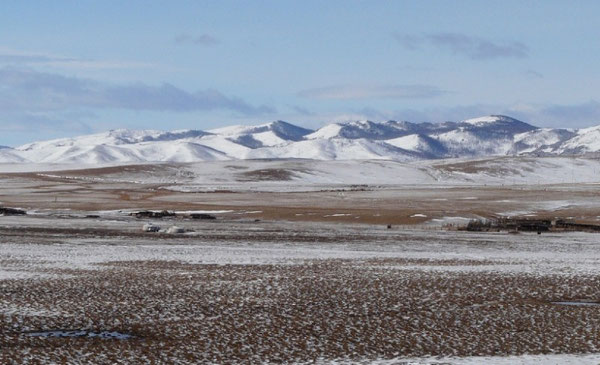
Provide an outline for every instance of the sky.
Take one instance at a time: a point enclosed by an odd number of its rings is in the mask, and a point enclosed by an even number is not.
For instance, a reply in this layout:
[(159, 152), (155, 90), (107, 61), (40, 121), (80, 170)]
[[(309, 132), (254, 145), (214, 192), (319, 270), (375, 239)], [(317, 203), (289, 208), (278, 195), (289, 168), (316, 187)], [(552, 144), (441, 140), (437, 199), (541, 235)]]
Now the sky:
[(367, 119), (375, 121), (404, 120), (415, 122), (456, 121), (491, 114), (505, 114), (540, 127), (580, 128), (600, 124), (600, 29), (597, 25), (600, 1), (375, 1), (283, 1), (179, 1), (129, 0), (27, 1), (3, 1), (0, 5), (0, 145), (15, 146), (31, 141), (79, 135), (120, 128), (172, 130), (179, 129), (208, 129), (235, 124), (260, 124), (279, 119), (312, 129), (334, 122)]

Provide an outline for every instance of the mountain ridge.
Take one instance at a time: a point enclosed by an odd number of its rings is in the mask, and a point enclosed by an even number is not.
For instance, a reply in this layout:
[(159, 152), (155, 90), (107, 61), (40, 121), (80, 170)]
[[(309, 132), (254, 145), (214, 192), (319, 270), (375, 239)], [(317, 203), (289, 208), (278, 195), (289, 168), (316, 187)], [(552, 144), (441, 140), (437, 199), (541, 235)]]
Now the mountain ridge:
[(504, 115), (490, 115), (456, 122), (428, 123), (414, 123), (406, 121), (393, 121), (377, 122), (365, 120), (328, 124), (316, 130), (307, 129), (281, 120), (254, 126), (231, 126), (208, 130), (178, 130), (172, 131), (119, 129), (88, 135), (33, 142), (14, 148), (0, 148), (0, 163), (99, 163), (186, 162), (245, 159), (307, 158), (320, 160), (357, 159), (386, 159), (406, 162), (415, 160), (512, 155), (559, 155), (580, 154), (600, 151), (600, 126), (578, 129), (560, 129), (540, 128)]

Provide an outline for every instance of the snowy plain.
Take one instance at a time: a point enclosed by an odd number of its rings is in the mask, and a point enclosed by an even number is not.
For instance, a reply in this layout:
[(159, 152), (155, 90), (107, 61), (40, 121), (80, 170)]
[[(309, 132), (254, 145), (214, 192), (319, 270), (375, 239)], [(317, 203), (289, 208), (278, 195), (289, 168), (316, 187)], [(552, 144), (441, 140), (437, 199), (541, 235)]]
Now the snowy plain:
[[(220, 316), (228, 317), (230, 308), (245, 308), (256, 300), (265, 306), (261, 287), (272, 297), (297, 295), (293, 285), (308, 285), (315, 290), (308, 300), (331, 284), (340, 288), (333, 294), (349, 302), (331, 304), (332, 315), (357, 301), (354, 317), (336, 317), (360, 320), (360, 305), (381, 306), (393, 311), (402, 300), (415, 304), (402, 310), (403, 318), (414, 318), (414, 326), (428, 333), (422, 337), (410, 327), (397, 330), (405, 336), (417, 336), (414, 351), (427, 353), (429, 326), (444, 325), (445, 313), (467, 320), (471, 313), (482, 321), (495, 321), (497, 315), (510, 315), (505, 332), (516, 339), (502, 338), (502, 331), (478, 338), (480, 352), (494, 351), (495, 341), (511, 343), (521, 337), (529, 344), (521, 355), (497, 356), (391, 356), (377, 357), (377, 350), (346, 352), (333, 341), (333, 333), (314, 337), (315, 345), (307, 354), (317, 354), (314, 360), (304, 361), (300, 354), (287, 362), (331, 364), (477, 364), (594, 364), (600, 358), (595, 354), (566, 353), (558, 348), (554, 354), (538, 354), (544, 350), (539, 326), (552, 317), (555, 326), (562, 315), (573, 323), (573, 330), (558, 329), (552, 336), (566, 336), (575, 342), (594, 328), (585, 329), (585, 321), (596, 321), (597, 307), (553, 304), (562, 300), (598, 300), (596, 293), (600, 271), (600, 247), (596, 234), (586, 233), (521, 234), (456, 232), (424, 227), (418, 229), (398, 227), (390, 230), (380, 226), (305, 222), (262, 222), (231, 220), (176, 222), (194, 233), (180, 235), (161, 235), (141, 233), (140, 220), (108, 210), (93, 221), (94, 231), (88, 231), (89, 220), (58, 219), (42, 213), (28, 217), (1, 217), (0, 262), (2, 266), (0, 286), (14, 297), (0, 297), (0, 316), (24, 333), (20, 337), (9, 331), (4, 334), (26, 348), (40, 341), (52, 341), (53, 350), (68, 356), (69, 352), (59, 343), (69, 339), (58, 337), (31, 337), (30, 333), (53, 333), (57, 322), (71, 323), (68, 333), (125, 333), (123, 340), (99, 339), (95, 341), (130, 341), (127, 334), (149, 336), (105, 317), (101, 323), (94, 313), (120, 313), (117, 318), (134, 323), (127, 307), (119, 308), (117, 302), (96, 303), (92, 297), (72, 308), (69, 298), (57, 293), (49, 303), (40, 292), (45, 285), (76, 288), (81, 285), (104, 297), (108, 279), (125, 284), (140, 274), (140, 279), (157, 286), (151, 292), (170, 289), (173, 282), (192, 284), (186, 291), (209, 285), (202, 293), (203, 297), (239, 291), (244, 301), (214, 298), (222, 307)], [(165, 312), (155, 319), (152, 309), (157, 302), (136, 310), (143, 322), (167, 332), (184, 315), (182, 309), (193, 312), (193, 299), (175, 294), (172, 299), (162, 298)], [(397, 280), (421, 298), (413, 298), (397, 291), (387, 292), (382, 299), (374, 300), (379, 284), (393, 285)], [(23, 301), (10, 287), (32, 287), (40, 295), (36, 301)], [(238, 357), (262, 348), (258, 343), (239, 352), (220, 354), (222, 361), (243, 362)], [(412, 288), (411, 280), (439, 283), (447, 289)], [(476, 323), (459, 326), (466, 336), (481, 336)], [(135, 303), (125, 293), (133, 289), (128, 284), (117, 291), (123, 303)], [(233, 331), (224, 324), (211, 319), (210, 326), (216, 331)], [(362, 325), (344, 319), (349, 336), (361, 336), (351, 328)], [(198, 330), (185, 325), (171, 335), (187, 334)], [(527, 316), (536, 317), (530, 328), (522, 326), (519, 321)], [(277, 318), (278, 314), (261, 313), (255, 321)], [(103, 353), (112, 356), (111, 343), (102, 342)], [(194, 342), (187, 341), (184, 346), (190, 351), (199, 351)], [(446, 340), (454, 346), (460, 346), (452, 332)], [(220, 341), (227, 341), (232, 332), (218, 333)], [(211, 345), (206, 351), (216, 357), (220, 350)], [(334, 349), (342, 357), (320, 356)], [(596, 342), (573, 347), (595, 349)], [(185, 358), (173, 351), (172, 356), (186, 364)], [(380, 335), (392, 342), (393, 331)], [(363, 292), (372, 292), (367, 298), (355, 297)], [(211, 279), (213, 269), (224, 274)], [(243, 311), (237, 317), (248, 322)], [(487, 308), (495, 313), (486, 318)], [(208, 275), (206, 284), (199, 279)], [(443, 353), (451, 351), (442, 345)], [(193, 355), (202, 358), (203, 351)], [(393, 300), (384, 299), (393, 294)]]

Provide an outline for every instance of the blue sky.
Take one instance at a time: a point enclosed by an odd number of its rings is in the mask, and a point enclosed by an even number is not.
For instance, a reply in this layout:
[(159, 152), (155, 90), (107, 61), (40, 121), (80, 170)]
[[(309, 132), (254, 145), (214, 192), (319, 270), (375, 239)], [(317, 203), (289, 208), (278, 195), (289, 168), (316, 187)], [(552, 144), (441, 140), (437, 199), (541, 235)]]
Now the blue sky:
[(77, 135), (116, 128), (149, 129), (208, 129), (230, 124), (257, 124), (280, 119), (314, 129), (329, 122), (359, 119), (429, 121), (459, 120), (487, 114), (506, 114), (538, 126), (574, 128), (600, 124), (600, 31), (597, 25), (600, 2), (594, 1), (263, 1), (8, 1), (0, 3), (0, 145), (17, 145), (34, 140)]

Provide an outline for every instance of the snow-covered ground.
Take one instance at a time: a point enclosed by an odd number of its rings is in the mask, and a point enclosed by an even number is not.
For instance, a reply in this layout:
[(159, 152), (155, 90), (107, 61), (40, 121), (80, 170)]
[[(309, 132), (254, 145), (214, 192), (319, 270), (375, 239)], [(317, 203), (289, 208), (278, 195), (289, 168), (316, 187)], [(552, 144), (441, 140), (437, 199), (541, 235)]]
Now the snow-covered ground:
[[(413, 364), (547, 364), (597, 364), (600, 345), (596, 337), (600, 314), (599, 302), (600, 246), (596, 233), (474, 233), (443, 229), (444, 224), (463, 224), (473, 217), (493, 215), (571, 215), (591, 221), (599, 220), (597, 191), (600, 186), (600, 160), (581, 157), (494, 157), (406, 162), (383, 160), (241, 160), (120, 166), (112, 164), (97, 170), (89, 166), (12, 164), (2, 165), (0, 204), (29, 210), (27, 216), (0, 216), (0, 348), (0, 362), (16, 358), (49, 362), (74, 361), (84, 354), (88, 362), (113, 362), (144, 358), (149, 361), (189, 363), (256, 362)], [(217, 216), (217, 220), (165, 219), (137, 219), (128, 214), (140, 209), (171, 209), (180, 214), (205, 213)], [(181, 233), (142, 233), (145, 223), (181, 228)], [(417, 146), (423, 141), (411, 138), (397, 141)], [(279, 143), (262, 135), (260, 143)], [(236, 134), (243, 127), (238, 127), (220, 133)], [(93, 334), (72, 339), (65, 335)]]
[[(119, 356), (123, 359), (162, 359), (157, 353), (169, 353), (170, 359), (181, 363), (214, 362), (242, 362), (246, 355), (256, 359), (301, 363), (336, 364), (596, 364), (600, 358), (595, 332), (598, 307), (562, 305), (561, 301), (597, 301), (597, 278), (600, 274), (600, 247), (596, 234), (582, 233), (556, 234), (492, 234), (446, 231), (438, 229), (389, 229), (377, 226), (346, 224), (233, 221), (201, 222), (178, 222), (195, 234), (161, 235), (140, 232), (140, 220), (106, 211), (97, 220), (68, 219), (42, 215), (0, 218), (0, 317), (8, 325), (0, 329), (0, 341), (11, 341), (12, 345), (0, 358), (17, 354), (25, 359), (75, 359), (83, 351), (90, 362)], [(63, 347), (60, 341), (69, 341), (69, 335), (89, 334)]]
[[(34, 164), (0, 164), (0, 173), (38, 172), (42, 176), (73, 179), (81, 181), (116, 182), (126, 182), (148, 184), (164, 184), (165, 188), (180, 191), (244, 190), (281, 191), (310, 191), (339, 186), (365, 185), (374, 186), (458, 186), (473, 185), (477, 186), (492, 185), (498, 186), (523, 185), (535, 186), (557, 184), (600, 184), (600, 159), (579, 157), (494, 157), (492, 158), (436, 160), (407, 163), (385, 160), (352, 160), (330, 161), (296, 159), (216, 161), (177, 164), (173, 163), (120, 166), (112, 164), (102, 165)], [(102, 167), (115, 169), (111, 170), (99, 170), (95, 173), (77, 173), (77, 170), (88, 170)], [(67, 169), (69, 173), (59, 173)]]
[[(100, 219), (92, 221), (95, 228), (121, 231), (138, 235), (123, 242), (122, 237), (80, 238), (76, 232), (57, 240), (38, 245), (23, 245), (18, 238), (3, 237), (0, 260), (10, 258), (18, 262), (14, 269), (25, 262), (24, 271), (30, 265), (49, 268), (98, 269), (97, 264), (122, 261), (147, 261), (160, 260), (186, 262), (191, 264), (248, 265), (298, 264), (310, 261), (335, 259), (344, 260), (390, 259), (432, 260), (432, 264), (402, 265), (403, 269), (458, 271), (484, 271), (526, 273), (545, 275), (571, 275), (575, 274), (600, 275), (600, 245), (597, 234), (579, 232), (535, 234), (480, 233), (443, 230), (439, 227), (407, 228), (400, 227), (390, 230), (385, 227), (360, 224), (338, 224), (334, 223), (225, 221), (208, 222), (198, 221), (153, 221), (166, 227), (176, 224), (186, 229), (189, 233), (161, 238), (140, 232), (144, 221), (114, 212), (109, 212)], [(30, 217), (1, 217), (0, 227), (26, 227), (80, 230), (90, 227), (90, 221), (81, 219), (58, 219), (52, 216), (37, 215)], [(485, 260), (485, 265), (468, 265), (438, 266), (435, 260)], [(313, 241), (299, 243), (295, 234), (310, 232)], [(342, 237), (341, 242), (326, 242), (315, 244), (315, 240)], [(4, 278), (8, 278), (9, 271), (4, 271)], [(22, 273), (17, 269), (15, 278)]]
[[(141, 209), (187, 211), (214, 210), (255, 219), (353, 221), (357, 223), (388, 224), (462, 224), (472, 218), (507, 216), (524, 216), (583, 220), (598, 223), (600, 202), (592, 198), (600, 186), (600, 160), (580, 157), (495, 157), (482, 159), (462, 159), (427, 161), (408, 163), (378, 160), (329, 161), (303, 160), (249, 160), (131, 165), (68, 170), (40, 171), (46, 165), (36, 166), (34, 172), (0, 173), (0, 201), (6, 206), (30, 210), (63, 208), (87, 211), (89, 215), (98, 210), (137, 210)], [(24, 163), (23, 170), (31, 166)], [(10, 165), (13, 172), (16, 165)]]

